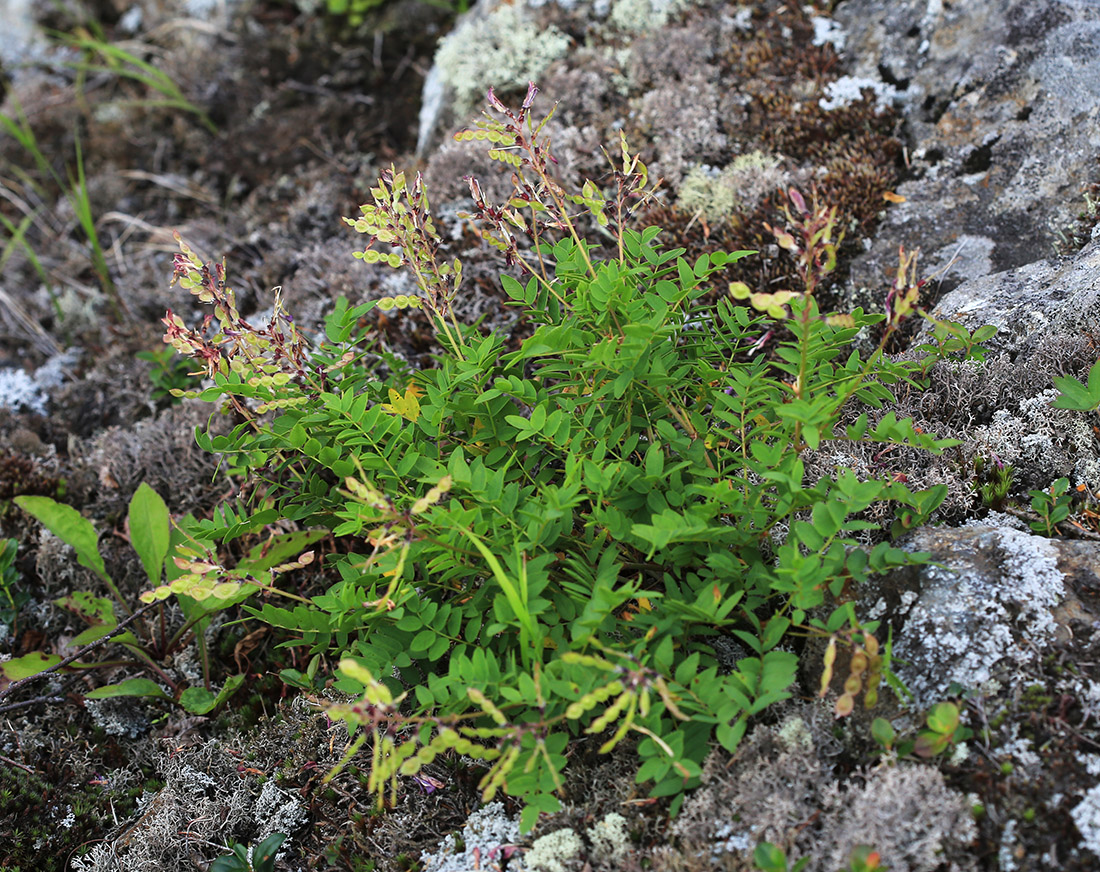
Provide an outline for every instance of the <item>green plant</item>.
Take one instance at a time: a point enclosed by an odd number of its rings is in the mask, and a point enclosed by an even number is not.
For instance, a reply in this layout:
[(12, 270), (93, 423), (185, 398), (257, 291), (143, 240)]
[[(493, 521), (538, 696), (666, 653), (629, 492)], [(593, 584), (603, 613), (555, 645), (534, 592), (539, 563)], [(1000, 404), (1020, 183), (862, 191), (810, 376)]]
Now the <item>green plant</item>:
[(54, 32), (50, 35), (63, 45), (73, 50), (81, 56), (80, 60), (63, 62), (78, 73), (77, 89), (82, 95), (84, 78), (90, 73), (103, 73), (136, 82), (153, 92), (160, 95), (160, 99), (133, 101), (142, 105), (149, 105), (182, 111), (194, 115), (210, 133), (217, 133), (217, 127), (204, 111), (186, 98), (179, 86), (167, 73), (120, 46), (108, 42), (101, 30), (93, 26), (91, 31), (85, 28), (79, 28), (72, 34)]
[(769, 842), (761, 842), (754, 848), (753, 859), (754, 864), (760, 872), (799, 872), (810, 862), (810, 857), (802, 857), (792, 865), (788, 865), (786, 853), (781, 847)]
[[(114, 599), (79, 590), (55, 600), (55, 604), (76, 614), (90, 626), (69, 642), (74, 652), (66, 657), (35, 651), (0, 663), (0, 700), (22, 686), (54, 672), (121, 665), (117, 660), (86, 662), (81, 659), (109, 641), (122, 647), (159, 681), (137, 676), (84, 693), (84, 698), (147, 697), (176, 703), (190, 713), (205, 714), (223, 703), (243, 683), (244, 675), (229, 676), (217, 694), (210, 689), (210, 670), (204, 633), (214, 614), (228, 608), (269, 581), (272, 574), (290, 566), (277, 566), (290, 548), (294, 553), (317, 536), (309, 534), (291, 534), (269, 540), (243, 557), (234, 573), (250, 582), (207, 592), (192, 576), (206, 568), (193, 558), (201, 551), (203, 523), (184, 518), (184, 526), (196, 530), (196, 536), (171, 526), (167, 506), (154, 490), (142, 482), (130, 502), (128, 516), (129, 538), (151, 584), (183, 585), (191, 592), (178, 598), (185, 619), (179, 627), (169, 629), (161, 599), (153, 597), (134, 611), (105, 568), (94, 526), (71, 507), (44, 496), (19, 496), (13, 501), (76, 551), (77, 563), (92, 571), (110, 592)], [(203, 687), (182, 687), (158, 665), (165, 656), (194, 638), (198, 646), (205, 676)], [(140, 619), (155, 606), (160, 612), (152, 626)], [(128, 616), (120, 619), (116, 612), (116, 603)], [(162, 683), (174, 691), (171, 697), (163, 690)]]
[(872, 738), (885, 751), (897, 750), (898, 757), (906, 757), (913, 754), (923, 758), (938, 756), (955, 745), (972, 737), (973, 732), (961, 724), (961, 713), (958, 705), (951, 702), (940, 702), (930, 708), (925, 717), (926, 728), (920, 731), (915, 738), (900, 740), (892, 725), (885, 718), (875, 718), (871, 725)]
[(230, 846), (231, 854), (217, 859), (210, 865), (209, 872), (274, 872), (276, 855), (288, 835), (275, 833), (257, 845), (249, 847), (239, 844)]
[(20, 609), (30, 598), (29, 592), (15, 587), (18, 577), (18, 573), (14, 564), (17, 556), (18, 544), (15, 539), (0, 539), (0, 621), (8, 626), (14, 632)]
[(857, 845), (851, 850), (849, 866), (842, 872), (888, 872), (889, 867), (882, 864), (880, 854), (871, 847), (866, 845)]
[[(489, 155), (514, 172), (515, 193), (505, 205), (490, 204), (471, 180), (476, 222), (483, 239), (524, 271), (524, 281), (502, 277), (503, 291), (536, 327), (517, 349), (456, 320), (452, 304), (461, 280), (461, 263), (445, 259), (420, 179), (386, 172), (352, 227), (371, 238), (359, 258), (412, 271), (417, 291), (354, 307), (341, 300), (326, 322), (326, 341), (311, 351), (277, 295), (271, 326), (256, 331), (240, 318), (222, 265), (205, 265), (181, 242), (174, 279), (214, 310), (207, 329), (193, 330), (169, 311), (165, 341), (202, 363), (214, 386), (191, 394), (234, 410), (243, 420), (228, 436), (199, 435), (200, 444), (251, 477), (258, 509), (248, 522), (259, 525), (279, 519), (331, 531), (351, 551), (325, 561), (340, 580), (292, 608), (244, 601), (243, 608), (316, 656), (339, 656), (336, 687), (360, 699), (325, 707), (357, 733), (347, 759), (370, 742), (370, 789), (381, 797), (441, 754), (456, 752), (479, 762), (485, 799), (502, 790), (524, 800), (523, 827), (532, 827), (541, 811), (554, 811), (570, 739), (582, 733), (603, 736), (602, 752), (632, 734), (641, 762), (636, 778), (678, 806), (685, 788), (696, 783), (709, 738), (735, 749), (751, 717), (790, 694), (798, 658), (788, 647), (806, 633), (843, 639), (878, 657), (873, 625), (860, 626), (844, 591), (871, 574), (926, 558), (881, 543), (865, 551), (850, 534), (874, 528), (860, 514), (875, 502), (893, 501), (901, 524), (913, 525), (934, 511), (946, 489), (914, 493), (899, 481), (860, 481), (849, 471), (807, 482), (802, 454), (829, 443), (864, 442), (939, 450), (948, 446), (888, 413), (872, 426), (867, 413), (840, 429), (840, 409), (853, 403), (880, 409), (918, 368), (886, 359), (882, 348), (913, 308), (916, 284), (898, 283), (884, 315), (819, 313), (813, 293), (835, 264), (836, 212), (793, 191), (776, 241), (794, 258), (802, 289), (761, 294), (735, 283), (728, 298), (706, 302), (706, 281), (751, 252), (709, 253), (692, 264), (658, 242), (659, 229), (630, 230), (630, 212), (649, 192), (646, 169), (622, 139), (608, 195), (591, 182), (570, 194), (554, 178), (543, 124), (530, 119), (534, 86), (517, 113), (489, 95), (496, 114), (458, 137), (489, 142)], [(381, 380), (363, 365), (356, 325), (375, 306), (383, 310), (422, 309), (437, 327), (442, 350), (435, 368)], [(737, 638), (750, 652), (731, 673), (721, 673), (711, 642), (719, 635)], [(860, 328), (883, 323), (881, 344), (865, 362), (849, 346)], [(208, 562), (200, 584), (248, 587)], [(285, 672), (284, 679), (310, 688), (315, 675)], [(144, 595), (189, 594), (183, 583)], [(820, 620), (809, 613), (828, 602), (834, 606)]]
[(194, 386), (195, 380), (187, 360), (176, 355), (170, 347), (162, 346), (155, 349), (139, 352), (134, 356), (150, 364), (149, 375), (154, 388), (150, 398), (156, 401), (169, 398), (169, 402), (179, 402), (179, 395), (173, 391), (184, 391)]
[(927, 729), (919, 733), (913, 746), (913, 752), (922, 757), (937, 756), (958, 743), (964, 741), (972, 736), (972, 731), (961, 724), (960, 708), (954, 703), (942, 702), (933, 706), (926, 716)]
[(1039, 516), (1039, 520), (1030, 522), (1033, 531), (1048, 536), (1058, 536), (1057, 525), (1066, 520), (1069, 516), (1073, 498), (1069, 493), (1069, 478), (1063, 477), (1053, 482), (1048, 490), (1029, 490), (1032, 510)]
[(1014, 470), (1012, 466), (1004, 463), (995, 456), (991, 462), (977, 456), (974, 461), (975, 481), (974, 486), (983, 505), (988, 508), (999, 509), (1003, 507), (1013, 484), (1014, 476)]
[[(0, 125), (33, 159), (43, 181), (51, 179), (65, 194), (89, 245), (91, 266), (118, 319), (126, 312), (125, 303), (117, 292), (108, 270), (104, 251), (100, 242), (85, 177), (83, 157), (79, 136), (75, 140), (76, 173), (67, 170), (67, 181), (60, 176), (43, 154), (37, 139), (19, 103), (12, 97), (16, 118), (0, 115)], [(1, 222), (9, 237), (0, 260), (5, 262), (16, 245), (23, 250), (36, 271), (48, 286), (49, 279), (26, 235), (35, 214), (31, 213), (25, 216), (18, 226), (6, 218)], [(41, 184), (25, 171), (15, 166), (14, 172), (31, 188), (41, 192)]]
[(1052, 404), (1053, 408), (1087, 411), (1094, 411), (1100, 409), (1100, 359), (1091, 368), (1087, 378), (1087, 385), (1071, 377), (1065, 376), (1057, 377), (1053, 379), (1054, 386), (1061, 392)]

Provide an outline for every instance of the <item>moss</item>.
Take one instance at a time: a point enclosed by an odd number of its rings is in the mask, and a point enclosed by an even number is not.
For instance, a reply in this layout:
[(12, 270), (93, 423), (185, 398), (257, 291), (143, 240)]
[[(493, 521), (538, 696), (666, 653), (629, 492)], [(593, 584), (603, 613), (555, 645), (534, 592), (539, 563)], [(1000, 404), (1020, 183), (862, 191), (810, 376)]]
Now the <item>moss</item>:
[[(770, 0), (754, 7), (752, 29), (733, 38), (710, 59), (714, 80), (725, 83), (714, 111), (725, 144), (716, 150), (712, 165), (729, 168), (757, 156), (782, 155), (785, 173), (758, 196), (744, 196), (754, 179), (740, 168), (734, 185), (739, 189), (723, 191), (724, 182), (733, 180), (734, 172), (688, 169), (676, 204), (657, 203), (639, 218), (642, 224), (666, 227), (665, 243), (685, 247), (689, 261), (707, 251), (749, 249), (761, 251), (763, 256), (742, 260), (722, 281), (739, 280), (760, 291), (787, 288), (800, 291), (791, 260), (779, 252), (764, 224), (781, 222), (779, 185), (817, 189), (821, 201), (838, 209), (838, 224), (846, 232), (833, 282), (843, 283), (846, 263), (863, 250), (862, 240), (872, 234), (887, 203), (883, 195), (896, 187), (902, 178), (901, 145), (895, 134), (900, 121), (894, 110), (877, 105), (873, 94), (828, 112), (820, 104), (828, 85), (840, 72), (840, 60), (831, 44), (813, 45), (813, 23), (799, 4)], [(656, 142), (676, 136), (675, 118), (647, 118), (647, 127), (628, 130), (628, 137)]]

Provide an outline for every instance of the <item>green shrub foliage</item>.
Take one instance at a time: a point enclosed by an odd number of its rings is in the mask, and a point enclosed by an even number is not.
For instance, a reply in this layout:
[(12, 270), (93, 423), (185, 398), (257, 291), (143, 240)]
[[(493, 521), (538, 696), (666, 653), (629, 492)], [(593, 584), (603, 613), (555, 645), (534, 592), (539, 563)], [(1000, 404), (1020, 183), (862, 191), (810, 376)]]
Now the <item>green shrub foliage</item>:
[[(922, 558), (884, 543), (858, 548), (852, 534), (872, 527), (860, 514), (878, 501), (893, 501), (902, 528), (926, 518), (944, 497), (943, 489), (914, 493), (899, 481), (861, 481), (846, 470), (807, 482), (802, 454), (832, 441), (917, 446), (936, 453), (947, 445), (887, 413), (872, 426), (865, 414), (840, 428), (840, 408), (855, 403), (877, 410), (892, 399), (890, 385), (910, 381), (915, 365), (890, 362), (880, 349), (916, 303), (917, 285), (902, 268), (884, 314), (821, 315), (813, 292), (835, 264), (835, 211), (791, 191), (785, 226), (772, 232), (796, 262), (803, 289), (762, 294), (734, 284), (728, 297), (708, 303), (705, 290), (728, 265), (753, 252), (713, 253), (692, 263), (661, 243), (659, 229), (630, 230), (629, 213), (649, 192), (645, 167), (622, 141), (608, 186), (569, 194), (553, 178), (549, 144), (530, 115), (534, 86), (518, 112), (489, 97), (494, 114), (458, 138), (481, 140), (514, 174), (515, 192), (507, 204), (488, 204), (474, 180), (475, 223), (483, 238), (524, 270), (524, 279), (502, 278), (503, 292), (535, 327), (517, 349), (454, 318), (452, 302), (460, 291), (461, 264), (446, 260), (419, 177), (386, 172), (352, 226), (370, 239), (357, 257), (413, 272), (418, 292), (353, 307), (341, 300), (327, 321), (325, 342), (311, 349), (277, 298), (271, 326), (259, 331), (240, 319), (221, 266), (207, 267), (182, 244), (175, 276), (214, 311), (205, 329), (192, 330), (170, 311), (166, 341), (203, 363), (214, 384), (196, 395), (234, 408), (244, 421), (228, 436), (199, 435), (200, 443), (255, 476), (261, 497), (238, 529), (283, 520), (352, 540), (351, 552), (325, 561), (337, 580), (323, 593), (285, 606), (246, 599), (245, 609), (315, 655), (309, 674), (286, 670), (287, 682), (315, 689), (317, 662), (339, 658), (337, 687), (356, 699), (327, 709), (348, 724), (372, 755), (372, 786), (380, 796), (448, 750), (483, 762), (485, 798), (501, 791), (523, 799), (525, 827), (555, 809), (570, 740), (597, 735), (601, 752), (629, 739), (641, 760), (636, 780), (650, 783), (652, 796), (679, 796), (696, 781), (711, 741), (733, 750), (751, 717), (792, 693), (800, 638), (815, 635), (857, 646), (876, 685), (881, 667), (873, 626), (860, 626), (842, 593), (873, 573)], [(422, 308), (436, 324), (443, 352), (431, 369), (381, 379), (364, 364), (357, 323), (372, 308)], [(876, 324), (883, 341), (866, 361), (851, 349), (855, 333)], [(714, 644), (721, 636), (736, 641), (747, 653), (731, 669), (720, 666)], [(848, 712), (865, 674), (852, 672), (842, 698)], [(207, 560), (194, 582), (210, 584), (219, 569)], [(222, 585), (244, 584), (227, 572)]]

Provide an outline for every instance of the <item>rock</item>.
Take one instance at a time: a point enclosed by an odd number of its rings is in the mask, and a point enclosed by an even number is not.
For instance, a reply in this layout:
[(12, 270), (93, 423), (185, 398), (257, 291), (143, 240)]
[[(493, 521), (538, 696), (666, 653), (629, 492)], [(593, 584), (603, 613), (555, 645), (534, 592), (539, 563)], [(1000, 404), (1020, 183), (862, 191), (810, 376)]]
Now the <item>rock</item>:
[(897, 244), (923, 248), (927, 270), (943, 269), (942, 282), (948, 290), (965, 280), (1027, 264), (1048, 253), (1055, 238), (1051, 224), (1064, 223), (1074, 214), (1083, 189), (1096, 170), (1096, 155), (1100, 145), (1100, 6), (1090, 0), (974, 0), (951, 4), (935, 0), (852, 0), (838, 5), (834, 16), (845, 32), (844, 53), (854, 75), (879, 75), (898, 90), (910, 135), (908, 158), (916, 177), (897, 189), (907, 201), (888, 209), (868, 252), (852, 265), (851, 287), (878, 287), (896, 262)]
[[(1071, 259), (1057, 258), (1042, 259), (1022, 267), (980, 277), (965, 282), (942, 298), (932, 312), (933, 317), (959, 322), (972, 331), (985, 324), (997, 325), (998, 333), (985, 345), (994, 349), (1026, 353), (1047, 337), (1055, 333), (1083, 333), (1100, 330), (1100, 239), (1089, 244)], [(931, 332), (927, 324), (923, 331), (927, 337)]]
[(981, 688), (996, 679), (1008, 685), (1025, 666), (1035, 663), (1047, 643), (1072, 637), (1076, 622), (1093, 623), (1100, 614), (1100, 543), (1050, 540), (1007, 525), (976, 524), (952, 529), (925, 527), (911, 535), (904, 546), (909, 550), (930, 552), (932, 564), (897, 570), (860, 588), (858, 610), (861, 620), (881, 620), (893, 628), (895, 672), (913, 694), (914, 707), (924, 708), (957, 692), (958, 688)]

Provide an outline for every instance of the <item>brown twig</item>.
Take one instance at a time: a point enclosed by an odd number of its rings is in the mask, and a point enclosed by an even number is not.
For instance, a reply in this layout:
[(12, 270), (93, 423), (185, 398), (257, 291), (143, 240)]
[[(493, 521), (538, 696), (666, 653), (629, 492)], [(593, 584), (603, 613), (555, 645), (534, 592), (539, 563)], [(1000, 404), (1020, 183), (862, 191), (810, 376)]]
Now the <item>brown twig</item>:
[(33, 774), (34, 770), (31, 768), (8, 757), (0, 754), (0, 761), (24, 770), (25, 771)]
[[(137, 618), (151, 608), (156, 603), (148, 603), (141, 606), (109, 632), (102, 637), (82, 647), (72, 654), (50, 667), (39, 672), (17, 681), (0, 690), (0, 701), (15, 691), (45, 676), (60, 670), (121, 633)], [(0, 711), (6, 710), (10, 707), (2, 707)]]

